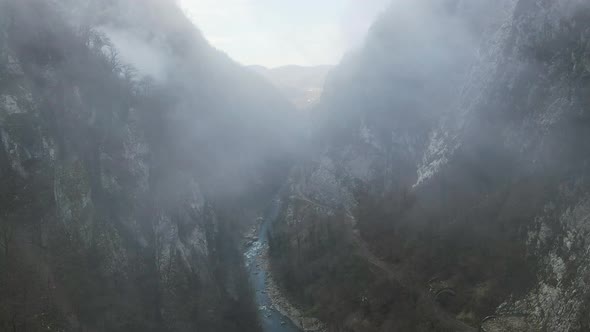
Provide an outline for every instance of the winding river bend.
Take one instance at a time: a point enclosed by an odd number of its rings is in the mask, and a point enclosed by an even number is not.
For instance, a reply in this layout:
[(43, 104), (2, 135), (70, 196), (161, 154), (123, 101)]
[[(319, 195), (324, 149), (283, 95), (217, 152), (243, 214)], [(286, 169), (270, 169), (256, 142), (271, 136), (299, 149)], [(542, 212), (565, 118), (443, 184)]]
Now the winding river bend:
[(261, 258), (268, 245), (267, 232), (270, 228), (272, 224), (277, 218), (280, 210), (281, 204), (280, 200), (276, 197), (267, 211), (263, 222), (260, 226), (258, 232), (258, 240), (252, 244), (245, 254), (246, 264), (251, 282), (256, 294), (256, 301), (259, 311), (260, 319), (262, 326), (263, 332), (302, 332), (299, 328), (293, 324), (291, 320), (273, 308), (271, 300), (267, 292), (267, 286), (266, 288), (268, 273), (266, 264), (260, 264)]

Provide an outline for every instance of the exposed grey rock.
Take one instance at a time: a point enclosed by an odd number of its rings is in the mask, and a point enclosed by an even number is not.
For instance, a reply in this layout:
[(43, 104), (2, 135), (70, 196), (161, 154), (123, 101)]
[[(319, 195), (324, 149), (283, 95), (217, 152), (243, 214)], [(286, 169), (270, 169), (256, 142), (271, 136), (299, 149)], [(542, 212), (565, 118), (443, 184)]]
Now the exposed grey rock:
[[(325, 216), (343, 210), (352, 213), (363, 207), (358, 195), (359, 191), (395, 211), (397, 203), (387, 195), (392, 193), (411, 198), (409, 208), (382, 222), (391, 232), (391, 242), (412, 248), (406, 252), (392, 244), (385, 255), (400, 249), (399, 260), (412, 260), (413, 250), (435, 252), (407, 264), (436, 265), (447, 274), (445, 278), (461, 280), (471, 264), (453, 256), (484, 250), (491, 255), (478, 258), (493, 267), (518, 256), (527, 272), (515, 289), (517, 275), (502, 281), (504, 303), (475, 317), (468, 306), (455, 314), (476, 324), (477, 320), (493, 313), (500, 318), (488, 322), (489, 330), (581, 331), (588, 328), (588, 263), (585, 258), (588, 254), (588, 177), (590, 129), (588, 95), (590, 91), (588, 65), (590, 7), (587, 1), (508, 0), (504, 1), (455, 1), (451, 15), (427, 1), (418, 2), (425, 7), (410, 13), (421, 18), (416, 21), (439, 30), (427, 33), (397, 17), (408, 8), (392, 7), (373, 27), (364, 49), (350, 56), (334, 69), (317, 110), (317, 158), (299, 167), (291, 177), (291, 202), (285, 206), (285, 222), (290, 225), (303, 218), (307, 210), (300, 207), (303, 198), (326, 207)], [(475, 300), (499, 295), (486, 293), (486, 286), (494, 277), (480, 275), (479, 284), (469, 286)], [(509, 242), (519, 247), (510, 254), (491, 254), (504, 250)], [(461, 55), (449, 59), (439, 56), (453, 51)], [(471, 32), (466, 37), (452, 29)], [(430, 274), (417, 277), (427, 281)], [(464, 249), (457, 254), (455, 244)]]

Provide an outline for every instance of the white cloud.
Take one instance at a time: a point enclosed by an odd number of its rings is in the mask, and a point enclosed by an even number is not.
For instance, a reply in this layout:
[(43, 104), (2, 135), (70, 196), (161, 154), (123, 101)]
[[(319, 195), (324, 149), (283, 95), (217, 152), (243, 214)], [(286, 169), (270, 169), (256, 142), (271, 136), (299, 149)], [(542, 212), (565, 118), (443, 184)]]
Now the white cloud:
[(98, 29), (106, 34), (117, 50), (123, 63), (131, 65), (143, 76), (150, 76), (156, 80), (166, 80), (166, 72), (167, 56), (160, 47), (150, 44), (142, 40), (128, 31), (116, 29), (104, 26)]

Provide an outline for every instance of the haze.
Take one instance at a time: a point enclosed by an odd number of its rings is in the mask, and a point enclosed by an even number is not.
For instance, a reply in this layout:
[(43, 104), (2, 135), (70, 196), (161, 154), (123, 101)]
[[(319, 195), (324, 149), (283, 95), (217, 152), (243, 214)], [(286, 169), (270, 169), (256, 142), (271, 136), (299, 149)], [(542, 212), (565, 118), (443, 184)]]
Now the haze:
[(275, 67), (287, 65), (302, 65), (306, 66), (336, 64), (345, 52), (359, 45), (366, 34), (370, 25), (387, 4), (388, 0), (325, 0), (321, 1), (307, 0), (293, 1), (277, 0), (179, 0), (182, 8), (201, 30), (212, 45), (221, 50), (237, 61), (245, 65), (260, 65), (268, 67)]
[(429, 332), (590, 332), (590, 0), (128, 0), (0, 0), (0, 332)]

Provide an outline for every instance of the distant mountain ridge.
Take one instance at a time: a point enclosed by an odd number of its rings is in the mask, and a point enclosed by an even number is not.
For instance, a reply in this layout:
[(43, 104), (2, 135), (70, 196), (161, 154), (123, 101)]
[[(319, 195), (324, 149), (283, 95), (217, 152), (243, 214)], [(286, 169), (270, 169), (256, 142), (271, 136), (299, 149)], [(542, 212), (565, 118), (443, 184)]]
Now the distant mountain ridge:
[(281, 91), (285, 98), (291, 101), (298, 109), (305, 110), (311, 109), (319, 100), (323, 92), (324, 84), (329, 73), (333, 66), (327, 65), (312, 66), (306, 67), (307, 66), (290, 65), (273, 68), (266, 68), (268, 67), (254, 65), (248, 67), (268, 80), (276, 86)]

